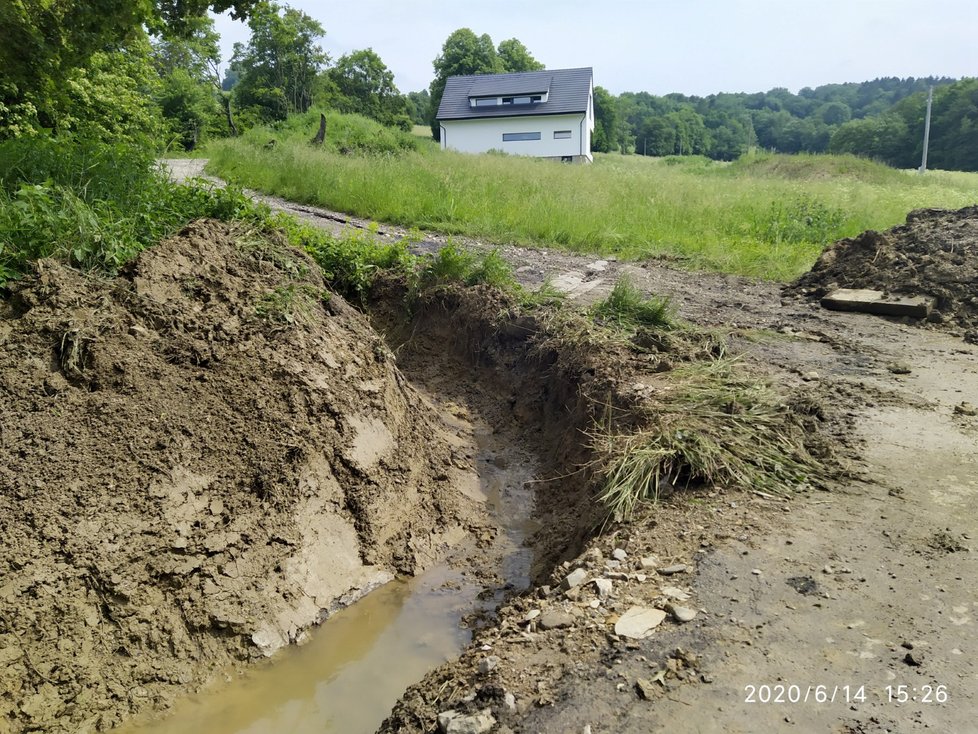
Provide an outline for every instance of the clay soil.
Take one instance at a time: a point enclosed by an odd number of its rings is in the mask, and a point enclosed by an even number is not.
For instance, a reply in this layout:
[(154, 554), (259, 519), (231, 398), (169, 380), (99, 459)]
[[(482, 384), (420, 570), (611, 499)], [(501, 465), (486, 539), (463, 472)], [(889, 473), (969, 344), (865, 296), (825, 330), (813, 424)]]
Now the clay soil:
[(4, 407), (0, 432), (0, 660), (0, 731), (101, 731), (140, 711), (164, 708), (220, 671), (226, 673), (302, 638), (305, 629), (395, 574), (414, 574), (463, 537), (476, 534), (488, 523), (480, 506), (454, 489), (470, 470), (432, 408), (403, 380), (387, 347), (358, 312), (325, 290), (315, 265), (290, 247), (215, 223), (200, 222), (143, 255), (115, 279), (101, 281), (46, 260), (2, 302), (0, 388)]
[[(0, 730), (91, 731), (108, 728), (140, 711), (160, 710), (213, 677), (301, 638), (306, 627), (394, 573), (414, 574), (455, 546), (473, 542), (470, 563), (491, 565), (478, 548), (496, 532), (484, 506), (459, 490), (472, 482), (472, 461), (445, 426), (436, 404), (480, 413), (495, 432), (520, 442), (541, 459), (531, 587), (507, 597), (495, 615), (469, 621), (475, 637), (464, 653), (409, 688), (381, 730), (434, 733), (445, 710), (482, 718), (487, 732), (542, 732), (971, 731), (978, 687), (974, 538), (978, 537), (978, 416), (978, 348), (968, 342), (968, 280), (952, 287), (936, 266), (926, 281), (944, 319), (923, 325), (857, 314), (825, 312), (811, 298), (830, 281), (804, 281), (783, 292), (779, 284), (511, 247), (500, 248), (528, 288), (563, 277), (572, 308), (599, 300), (623, 274), (648, 293), (666, 296), (701, 336), (651, 360), (646, 349), (565, 350), (542, 323), (488, 292), (448, 293), (426, 302), (408, 322), (396, 312), (397, 287), (375, 294), (373, 325), (323, 288), (306, 258), (278, 245), (204, 222), (144, 255), (116, 280), (98, 281), (46, 262), (2, 303), (0, 519), (6, 543), (0, 553)], [(624, 408), (651, 399), (674, 361), (706, 359), (720, 342), (752, 374), (773, 384), (809, 436), (808, 449), (828, 467), (821, 481), (783, 496), (723, 486), (681, 488), (626, 522), (610, 522), (596, 509), (586, 429), (606, 404)], [(932, 242), (962, 241), (941, 251), (974, 253), (973, 216), (941, 213), (927, 219)], [(674, 612), (642, 640), (615, 634), (615, 623), (633, 606), (696, 612), (682, 625)], [(333, 230), (362, 225), (334, 213), (272, 202)], [(825, 274), (840, 285), (901, 289), (880, 280), (857, 281), (856, 258), (850, 274)], [(560, 586), (578, 568), (586, 580), (569, 591)], [(433, 251), (443, 240), (433, 234), (418, 247)], [(905, 241), (886, 233), (897, 254)]]

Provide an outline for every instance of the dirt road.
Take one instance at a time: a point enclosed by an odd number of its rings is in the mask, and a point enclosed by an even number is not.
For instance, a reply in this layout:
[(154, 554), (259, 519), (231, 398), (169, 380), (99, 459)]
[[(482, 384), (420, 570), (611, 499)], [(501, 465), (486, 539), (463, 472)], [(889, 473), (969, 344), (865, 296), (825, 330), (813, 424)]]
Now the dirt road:
[[(633, 573), (611, 593), (622, 603), (672, 596), (698, 612), (689, 624), (664, 624), (651, 636), (628, 644), (607, 641), (608, 626), (590, 622), (591, 597), (519, 599), (503, 608), (496, 626), (482, 632), (462, 660), (445, 666), (408, 691), (388, 729), (410, 719), (409, 713), (479, 704), (491, 709), (498, 731), (537, 732), (703, 732), (814, 731), (853, 732), (973, 731), (978, 689), (978, 595), (974, 581), (978, 576), (978, 421), (970, 404), (978, 402), (978, 348), (949, 333), (872, 316), (828, 312), (800, 298), (783, 298), (779, 284), (513, 247), (501, 247), (525, 286), (554, 282), (582, 305), (602, 297), (624, 273), (645, 291), (671, 297), (681, 317), (701, 326), (730, 330), (732, 347), (755, 369), (777, 382), (807, 391), (830, 409), (829, 424), (851, 464), (851, 476), (826, 491), (813, 491), (788, 500), (731, 493), (666, 501), (646, 526), (628, 528), (591, 540), (581, 555), (554, 573), (555, 582), (575, 566), (600, 577), (614, 551), (623, 551), (625, 568), (641, 571), (639, 559), (649, 554), (685, 563), (693, 573), (659, 577)], [(333, 231), (365, 224), (339, 215), (265, 199)], [(569, 613), (569, 625), (543, 630), (526, 620), (535, 608), (549, 606)], [(466, 696), (497, 686), (514, 696), (505, 705), (487, 694), (466, 705)], [(492, 673), (478, 672), (488, 644), (495, 658)], [(420, 248), (436, 248), (442, 239), (431, 235)]]

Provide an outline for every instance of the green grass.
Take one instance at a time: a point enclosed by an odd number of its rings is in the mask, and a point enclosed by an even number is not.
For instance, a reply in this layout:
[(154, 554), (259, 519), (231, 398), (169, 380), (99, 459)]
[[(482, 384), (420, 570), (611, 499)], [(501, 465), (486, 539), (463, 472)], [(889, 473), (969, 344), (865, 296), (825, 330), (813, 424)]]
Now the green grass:
[(672, 322), (672, 311), (668, 298), (646, 297), (628, 278), (623, 277), (617, 281), (608, 297), (594, 306), (591, 311), (595, 316), (624, 328), (651, 327), (669, 327)]
[(955, 208), (978, 202), (978, 174), (931, 172), (923, 176), (848, 156), (752, 156), (729, 165), (700, 158), (653, 159), (636, 156), (598, 155), (593, 166), (557, 165), (553, 162), (500, 155), (464, 155), (419, 144), (394, 150), (378, 137), (378, 153), (342, 154), (334, 143), (319, 151), (306, 144), (312, 132), (304, 129), (301, 137), (279, 134), (275, 147), (265, 148), (268, 132), (255, 132), (244, 140), (220, 141), (210, 146), (211, 171), (235, 182), (291, 199), (390, 223), (476, 237), (490, 242), (530, 244), (637, 259), (659, 256), (677, 260), (688, 268), (717, 270), (780, 280), (791, 279), (808, 269), (823, 247), (835, 239), (901, 223), (911, 209), (933, 206)]
[(225, 189), (173, 184), (156, 166), (152, 156), (135, 148), (70, 138), (14, 140), (0, 142), (0, 286), (28, 271), (31, 263), (45, 257), (59, 258), (79, 268), (114, 272), (143, 249), (168, 236), (193, 219), (207, 217), (229, 220), (263, 216), (261, 209), (234, 187)]

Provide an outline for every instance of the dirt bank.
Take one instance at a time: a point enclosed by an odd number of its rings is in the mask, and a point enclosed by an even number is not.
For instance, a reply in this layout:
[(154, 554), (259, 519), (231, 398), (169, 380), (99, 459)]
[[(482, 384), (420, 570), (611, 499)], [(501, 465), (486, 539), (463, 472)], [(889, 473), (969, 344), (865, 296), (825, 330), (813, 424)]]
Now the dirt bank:
[(933, 209), (917, 210), (908, 214), (906, 223), (883, 232), (868, 231), (854, 238), (841, 240), (826, 248), (810, 272), (801, 277), (788, 291), (819, 299), (834, 288), (866, 288), (901, 294), (930, 296), (937, 299), (936, 309), (929, 318), (930, 322), (963, 334), (968, 341), (978, 344), (978, 207), (973, 206), (954, 211)]
[(165, 707), (218, 672), (266, 655), (301, 636), (305, 628), (397, 573), (413, 573), (439, 557), (447, 546), (484, 525), (482, 507), (457, 491), (472, 469), (432, 410), (402, 378), (387, 347), (358, 313), (325, 290), (316, 266), (297, 251), (252, 233), (202, 221), (142, 255), (116, 279), (100, 280), (44, 260), (0, 305), (0, 534), (0, 730), (78, 732), (106, 729), (137, 711)]

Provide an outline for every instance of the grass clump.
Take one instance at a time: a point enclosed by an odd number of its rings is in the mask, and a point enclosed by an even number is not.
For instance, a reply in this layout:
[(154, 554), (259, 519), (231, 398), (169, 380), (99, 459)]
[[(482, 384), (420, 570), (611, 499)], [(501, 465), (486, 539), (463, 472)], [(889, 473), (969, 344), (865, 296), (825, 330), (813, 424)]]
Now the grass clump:
[(469, 286), (484, 284), (496, 287), (502, 290), (512, 290), (517, 286), (510, 266), (495, 249), (482, 255), (463, 249), (450, 241), (427, 261), (423, 269), (421, 284), (426, 287), (455, 283), (459, 283)]
[(672, 326), (673, 316), (672, 309), (668, 298), (646, 297), (627, 277), (623, 276), (617, 280), (611, 292), (606, 299), (596, 304), (591, 310), (594, 316), (623, 328), (651, 327), (666, 328)]
[(600, 499), (617, 519), (628, 519), (642, 502), (655, 501), (667, 490), (701, 483), (736, 487), (782, 494), (792, 491), (819, 469), (819, 463), (806, 450), (792, 410), (768, 386), (741, 373), (731, 359), (722, 358), (674, 370), (663, 392), (645, 406), (640, 429), (621, 435), (606, 430), (592, 437), (600, 455), (605, 456), (605, 480)]

